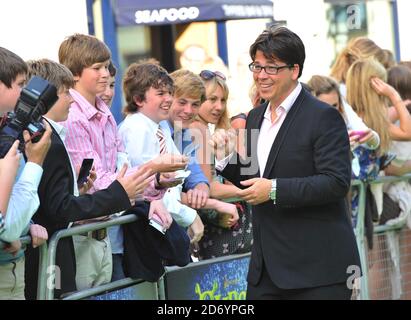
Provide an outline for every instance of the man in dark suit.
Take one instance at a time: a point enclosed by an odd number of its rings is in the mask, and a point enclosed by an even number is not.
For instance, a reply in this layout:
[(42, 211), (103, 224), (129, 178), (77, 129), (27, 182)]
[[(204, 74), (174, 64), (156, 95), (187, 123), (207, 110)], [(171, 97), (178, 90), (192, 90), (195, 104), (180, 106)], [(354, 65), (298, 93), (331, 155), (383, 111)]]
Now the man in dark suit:
[[(64, 128), (56, 122), (66, 120), (72, 100), (68, 91), (73, 85), (73, 78), (71, 72), (64, 66), (49, 60), (44, 59), (37, 61), (28, 61), (29, 75), (37, 75), (44, 78), (57, 87), (59, 99), (51, 109), (44, 116), (52, 128), (51, 146), (43, 164), (44, 172), (40, 183), (38, 192), (40, 200), (40, 207), (33, 217), (34, 221), (43, 225), (51, 236), (58, 230), (67, 228), (70, 222), (107, 215), (131, 208), (132, 204), (138, 195), (142, 193), (149, 182), (150, 170), (143, 174), (143, 168), (128, 176), (124, 176), (126, 167), (120, 172), (116, 180), (106, 189), (91, 194), (84, 194), (93, 182), (88, 178), (88, 185), (80, 186), (80, 196), (77, 188), (75, 174), (70, 159), (64, 144)], [(60, 239), (57, 249), (56, 258), (56, 264), (59, 268), (60, 274), (60, 289), (54, 291), (57, 297), (66, 292), (76, 291), (75, 275), (76, 267), (72, 237)], [(37, 250), (29, 248), (26, 259), (26, 299), (36, 299), (39, 254)]]
[(250, 111), (246, 125), (247, 159), (242, 159), (232, 150), (236, 140), (233, 133), (217, 131), (212, 139), (217, 159), (217, 167), (225, 177), (243, 189), (237, 195), (252, 204), (254, 240), (248, 276), (247, 299), (350, 299), (352, 292), (352, 270), (361, 275), (360, 262), (354, 234), (346, 212), (344, 199), (350, 187), (351, 168), (349, 155), (350, 149), (346, 126), (338, 111), (310, 95), (297, 80), (301, 75), (305, 58), (304, 44), (297, 35), (286, 28), (281, 27), (264, 31), (250, 47), (250, 55), (253, 61), (249, 66), (260, 96), (267, 102)]

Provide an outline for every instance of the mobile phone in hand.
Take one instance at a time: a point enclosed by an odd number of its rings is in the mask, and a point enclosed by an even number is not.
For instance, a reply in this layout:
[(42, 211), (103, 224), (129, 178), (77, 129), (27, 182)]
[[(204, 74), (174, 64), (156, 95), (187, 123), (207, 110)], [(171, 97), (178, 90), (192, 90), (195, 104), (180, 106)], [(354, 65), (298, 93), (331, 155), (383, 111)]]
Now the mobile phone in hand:
[(149, 220), (149, 225), (151, 226), (163, 234), (165, 234), (165, 229), (164, 231), (163, 225), (157, 220), (152, 218), (150, 219)]
[(359, 140), (360, 139), (362, 138), (370, 132), (366, 131), (356, 130), (358, 131), (352, 131), (350, 132), (350, 136), (354, 136), (355, 135), (359, 136)]
[(77, 183), (80, 187), (81, 186), (86, 182), (92, 168), (94, 160), (89, 158), (84, 158), (79, 173), (77, 181)]

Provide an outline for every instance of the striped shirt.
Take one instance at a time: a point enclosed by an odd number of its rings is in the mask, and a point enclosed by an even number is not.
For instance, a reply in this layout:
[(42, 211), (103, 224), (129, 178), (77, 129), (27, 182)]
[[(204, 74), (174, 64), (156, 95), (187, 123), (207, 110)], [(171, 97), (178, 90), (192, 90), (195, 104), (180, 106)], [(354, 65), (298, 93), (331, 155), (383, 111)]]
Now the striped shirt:
[(80, 168), (82, 162), (84, 158), (90, 158), (94, 159), (94, 166), (97, 174), (97, 178), (90, 193), (107, 188), (116, 178), (116, 170), (117, 152), (124, 152), (124, 148), (122, 143), (117, 134), (117, 126), (114, 118), (108, 107), (100, 98), (96, 98), (96, 107), (92, 106), (80, 93), (73, 89), (70, 89), (70, 93), (74, 100), (71, 107), (68, 119), (61, 123), (67, 130), (67, 134), (65, 143), (73, 164), (75, 168)]
[[(118, 133), (115, 119), (108, 107), (99, 97), (96, 97), (96, 107), (92, 106), (78, 91), (70, 88), (70, 93), (74, 101), (71, 106), (68, 119), (64, 122), (60, 123), (67, 129), (67, 133), (65, 141), (66, 148), (70, 155), (70, 157), (75, 168), (80, 168), (82, 162), (84, 158), (93, 158), (97, 178), (94, 183), (94, 187), (90, 189), (88, 193), (90, 193), (107, 188), (116, 178), (118, 168), (117, 163), (129, 163), (125, 154), (125, 149)], [(155, 189), (154, 182), (144, 192), (145, 197), (151, 200), (161, 198), (165, 191)], [(127, 170), (127, 174), (134, 172), (138, 167)]]

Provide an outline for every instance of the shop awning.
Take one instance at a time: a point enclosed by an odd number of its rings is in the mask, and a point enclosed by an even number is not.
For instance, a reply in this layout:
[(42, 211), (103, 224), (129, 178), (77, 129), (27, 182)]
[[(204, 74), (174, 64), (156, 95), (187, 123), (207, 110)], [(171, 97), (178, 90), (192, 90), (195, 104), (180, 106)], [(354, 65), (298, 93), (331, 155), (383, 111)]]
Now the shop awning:
[(243, 19), (258, 18), (273, 18), (273, 2), (268, 0), (167, 0), (114, 0), (114, 7), (117, 25), (121, 26), (140, 25), (155, 25), (183, 23), (187, 23), (197, 21), (217, 21)]
[(324, 0), (324, 2), (337, 5), (354, 5), (363, 2), (372, 1), (370, 0)]

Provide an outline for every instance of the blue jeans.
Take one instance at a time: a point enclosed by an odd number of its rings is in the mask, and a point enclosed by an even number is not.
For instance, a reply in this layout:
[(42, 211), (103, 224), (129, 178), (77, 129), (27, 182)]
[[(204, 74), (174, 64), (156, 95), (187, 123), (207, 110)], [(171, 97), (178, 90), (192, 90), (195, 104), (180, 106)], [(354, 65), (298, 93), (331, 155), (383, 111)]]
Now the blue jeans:
[(112, 254), (113, 268), (112, 276), (111, 280), (112, 282), (118, 280), (124, 279), (125, 277), (124, 271), (123, 268), (123, 254)]

